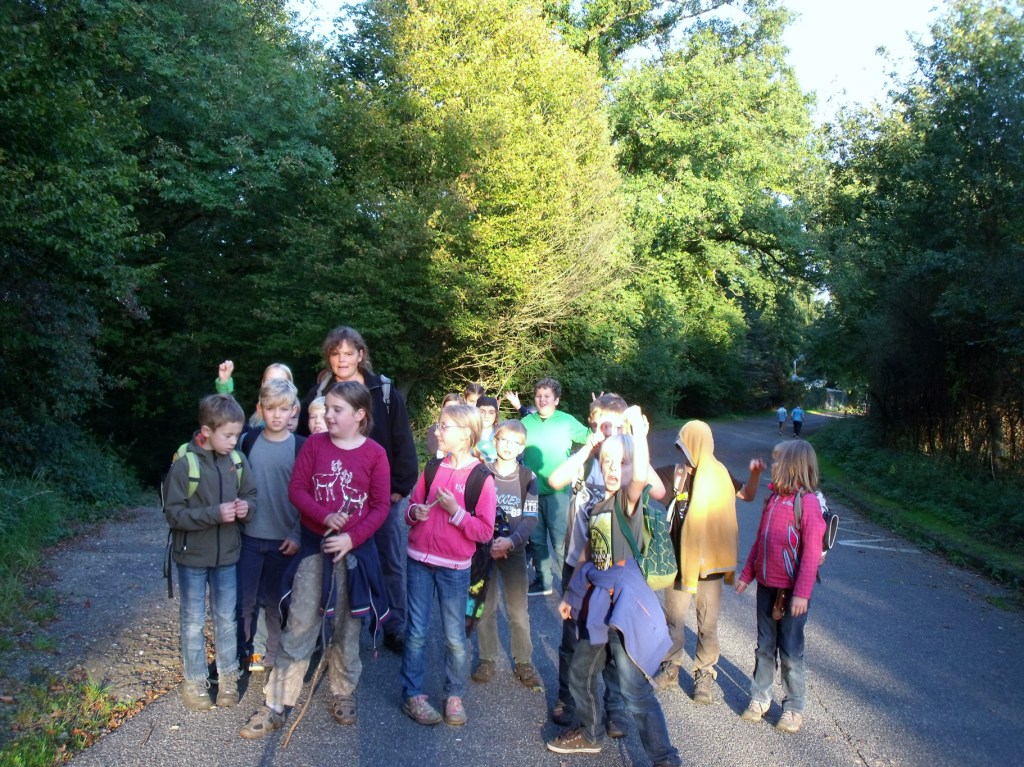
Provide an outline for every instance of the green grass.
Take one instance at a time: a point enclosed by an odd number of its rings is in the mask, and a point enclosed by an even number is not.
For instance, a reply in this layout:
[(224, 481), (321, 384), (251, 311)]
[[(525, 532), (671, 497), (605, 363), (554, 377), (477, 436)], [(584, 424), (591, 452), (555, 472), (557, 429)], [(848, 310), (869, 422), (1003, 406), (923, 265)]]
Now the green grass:
[(93, 743), (98, 735), (117, 726), (140, 709), (140, 704), (127, 704), (114, 700), (103, 687), (82, 679), (64, 679), (48, 676), (39, 681), (23, 685), (14, 691), (14, 706), (4, 705), (1, 723), (6, 734), (0, 753), (0, 764), (16, 767), (50, 767), (64, 762)]
[(948, 558), (952, 563), (972, 568), (1012, 588), (1019, 595), (1024, 595), (1024, 512), (1018, 499), (1024, 497), (1024, 479), (1015, 475), (994, 479), (981, 467), (959, 464), (945, 458), (878, 447), (869, 424), (859, 417), (835, 421), (812, 437), (821, 466), (826, 492), (840, 495), (873, 520)]

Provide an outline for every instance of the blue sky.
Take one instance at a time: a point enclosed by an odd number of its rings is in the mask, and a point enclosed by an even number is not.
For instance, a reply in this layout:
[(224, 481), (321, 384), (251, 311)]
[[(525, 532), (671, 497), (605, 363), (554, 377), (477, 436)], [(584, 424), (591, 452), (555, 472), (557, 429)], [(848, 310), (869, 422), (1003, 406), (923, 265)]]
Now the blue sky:
[[(804, 91), (815, 91), (818, 99), (817, 119), (826, 121), (841, 105), (865, 104), (874, 99), (884, 100), (886, 86), (885, 74), (891, 67), (875, 52), (880, 46), (887, 49), (898, 71), (904, 74), (910, 71), (912, 49), (908, 39), (908, 32), (925, 38), (931, 25), (945, 4), (937, 0), (784, 0), (784, 5), (801, 15), (786, 33), (784, 39), (791, 52), (789, 57)], [(310, 26), (323, 32), (330, 31), (331, 21), (345, 0), (292, 0), (292, 7), (299, 10)]]

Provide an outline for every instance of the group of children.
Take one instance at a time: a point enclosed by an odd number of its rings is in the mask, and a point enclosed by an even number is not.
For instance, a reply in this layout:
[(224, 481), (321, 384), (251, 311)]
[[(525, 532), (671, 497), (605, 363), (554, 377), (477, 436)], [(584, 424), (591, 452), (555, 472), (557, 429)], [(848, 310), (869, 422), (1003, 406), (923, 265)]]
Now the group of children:
[[(566, 495), (561, 537), (552, 538), (562, 569), (562, 638), (559, 650), (559, 696), (552, 718), (571, 727), (546, 745), (556, 753), (596, 753), (605, 734), (621, 738), (630, 712), (646, 752), (654, 765), (680, 765), (652, 680), (673, 644), (659, 598), (645, 582), (636, 558), (649, 498), (662, 500), (670, 490), (650, 466), (647, 417), (615, 395), (595, 396), (587, 428), (571, 430), (570, 442), (583, 445), (575, 454), (560, 445), (558, 461), (535, 444), (559, 402), (549, 378), (536, 388), (537, 413), (496, 423), (499, 403), (479, 389), (448, 400), (429, 435), (434, 456), (415, 484), (405, 511), (408, 539), (406, 566), (406, 620), (400, 676), (403, 711), (420, 725), (464, 725), (467, 683), (494, 679), (500, 646), (496, 625), (502, 592), (510, 624), (513, 675), (528, 688), (543, 689), (532, 659), (527, 548), (540, 520), (538, 487)], [(182, 694), (186, 707), (199, 710), (238, 704), (239, 657), (252, 661), (257, 609), (262, 601), (267, 617), (265, 702), (240, 730), (242, 738), (259, 738), (282, 726), (298, 696), (319, 636), (323, 643), (331, 691), (330, 715), (341, 725), (357, 722), (355, 694), (361, 671), (359, 637), (367, 615), (374, 635), (390, 612), (373, 537), (392, 505), (390, 470), (385, 450), (369, 437), (374, 413), (368, 388), (357, 381), (335, 381), (310, 408), (305, 443), (288, 428), (298, 411), (297, 394), (286, 366), (274, 365), (265, 372), (255, 423), (247, 424), (241, 408), (228, 392), (207, 396), (200, 404), (198, 432), (185, 450), (195, 457), (173, 463), (165, 484), (165, 507), (181, 589)], [(772, 484), (757, 536), (735, 589), (741, 593), (756, 579), (758, 640), (750, 703), (742, 718), (756, 722), (769, 710), (776, 657), (781, 661), (785, 699), (779, 729), (795, 732), (801, 725), (806, 683), (803, 630), (821, 548), (823, 521), (815, 509), (818, 478), (814, 450), (805, 442), (780, 443), (773, 455)], [(431, 703), (426, 688), (426, 651), (435, 599), (445, 640), (445, 676), (440, 711)], [(482, 551), (490, 576), (478, 629), (479, 662), (470, 674), (471, 647), (467, 637), (467, 597)], [(217, 676), (216, 702), (210, 696), (203, 635), (207, 583), (214, 620)], [(232, 372), (228, 362), (218, 372), (218, 391), (225, 392)], [(283, 630), (280, 603), (290, 584), (288, 615)], [(605, 676), (605, 699), (596, 700), (596, 674)], [(543, 455), (543, 476), (528, 467)], [(802, 525), (793, 511), (802, 502)], [(324, 625), (334, 609), (330, 636)]]

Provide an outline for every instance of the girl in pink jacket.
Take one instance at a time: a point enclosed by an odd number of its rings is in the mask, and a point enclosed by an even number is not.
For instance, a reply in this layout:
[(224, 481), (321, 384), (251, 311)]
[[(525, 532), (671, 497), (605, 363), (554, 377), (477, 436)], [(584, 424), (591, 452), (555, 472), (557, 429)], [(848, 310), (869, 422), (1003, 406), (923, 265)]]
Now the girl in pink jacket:
[(771, 495), (766, 502), (756, 537), (736, 586), (737, 593), (743, 593), (753, 580), (757, 580), (757, 644), (750, 702), (742, 717), (745, 721), (760, 721), (769, 708), (777, 654), (781, 668), (784, 697), (783, 714), (776, 726), (781, 731), (795, 733), (800, 729), (806, 694), (806, 669), (804, 659), (804, 629), (807, 619), (810, 599), (821, 555), (825, 524), (817, 494), (819, 475), (816, 454), (806, 441), (779, 443), (773, 452)]

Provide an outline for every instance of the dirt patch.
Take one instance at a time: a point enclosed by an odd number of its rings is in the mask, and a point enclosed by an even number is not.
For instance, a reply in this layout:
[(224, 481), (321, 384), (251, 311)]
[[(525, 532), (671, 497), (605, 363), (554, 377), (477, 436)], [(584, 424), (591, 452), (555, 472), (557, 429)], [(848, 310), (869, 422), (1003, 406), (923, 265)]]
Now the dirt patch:
[(43, 577), (57, 596), (57, 620), (20, 638), (19, 646), (6, 655), (2, 676), (22, 681), (43, 671), (80, 677), (83, 673), (95, 681), (103, 683), (119, 700), (150, 701), (181, 682), (181, 664), (178, 648), (178, 602), (167, 598), (161, 563), (168, 528), (164, 516), (157, 508), (139, 508), (124, 513), (117, 519), (98, 526), (48, 552)]

